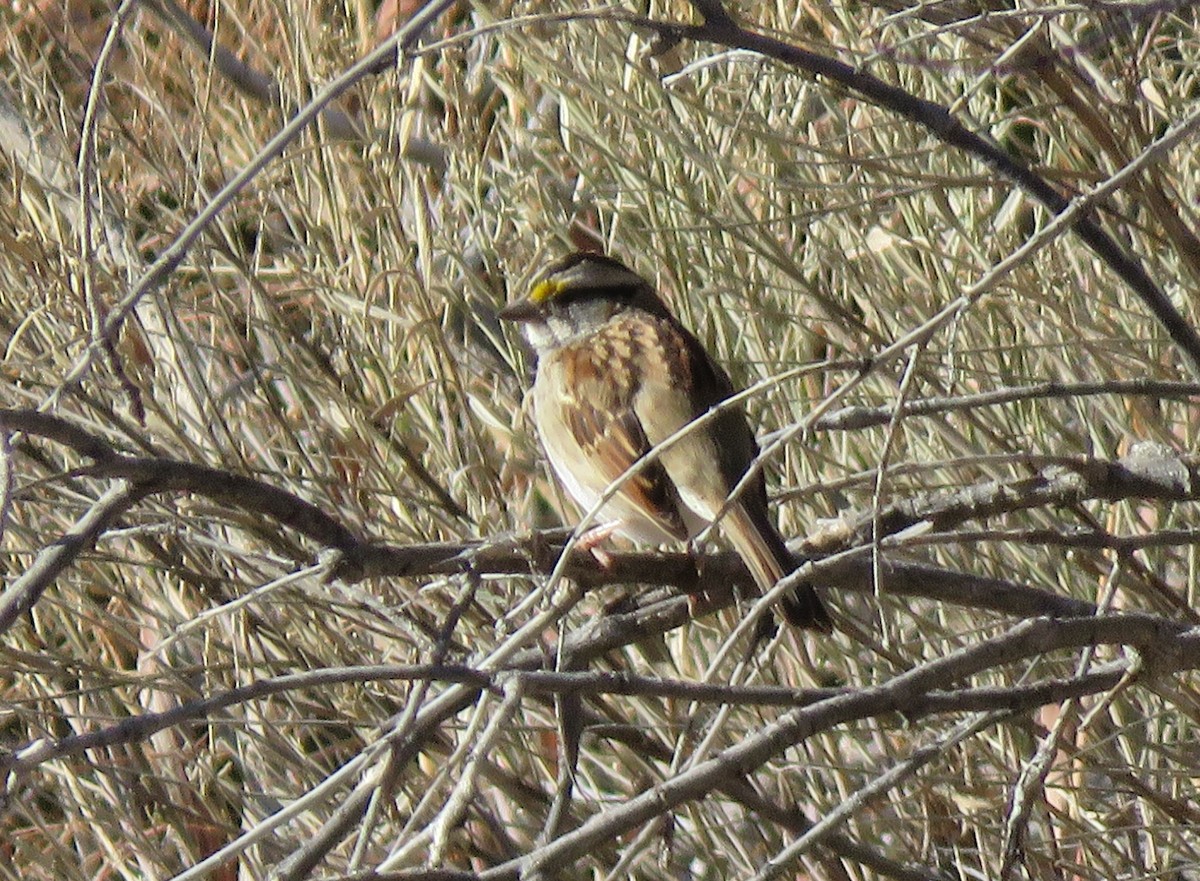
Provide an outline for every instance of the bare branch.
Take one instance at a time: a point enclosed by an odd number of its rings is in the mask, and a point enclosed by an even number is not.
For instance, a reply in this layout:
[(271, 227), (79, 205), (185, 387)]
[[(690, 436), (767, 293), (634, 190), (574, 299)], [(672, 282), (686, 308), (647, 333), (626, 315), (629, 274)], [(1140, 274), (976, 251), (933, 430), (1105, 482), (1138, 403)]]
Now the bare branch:
[[(191, 463), (119, 455), (102, 441), (59, 418), (31, 411), (2, 411), (3, 426), (56, 440), (97, 461), (85, 473), (135, 482), (141, 494), (183, 490), (273, 518), (342, 556), (336, 576), (348, 580), (372, 577), (411, 577), (458, 573), (470, 568), (490, 575), (553, 571), (567, 536), (562, 533), (518, 539), (397, 546), (364, 542), (342, 523), (313, 504), (259, 480)], [(1196, 461), (1176, 457), (1159, 448), (1140, 448), (1118, 462), (1089, 461), (1074, 470), (1002, 485), (988, 485), (896, 503), (878, 519), (886, 534), (893, 534), (922, 521), (944, 530), (968, 520), (1015, 509), (1093, 499), (1136, 498), (1190, 500), (1197, 496)], [(717, 554), (703, 559), (703, 579), (689, 554), (613, 553), (603, 567), (589, 553), (571, 553), (565, 574), (588, 587), (610, 584), (662, 584), (689, 591), (706, 590), (696, 609), (708, 613), (733, 602), (736, 591), (751, 587), (744, 568), (734, 554)], [(1090, 614), (1092, 605), (1009, 582), (917, 563), (894, 559), (885, 561), (881, 570), (889, 592), (1024, 616)], [(861, 590), (873, 582), (863, 555), (849, 552), (811, 563), (804, 576), (830, 588)], [(686, 606), (670, 606), (637, 612), (636, 621), (615, 616), (608, 624), (616, 644), (679, 625), (690, 616)], [(871, 518), (866, 517), (846, 544), (866, 545)]]
[(32, 564), (0, 594), (0, 634), (5, 633), (19, 617), (31, 610), (43, 593), (61, 573), (74, 564), (80, 555), (93, 547), (98, 539), (127, 511), (146, 496), (147, 488), (118, 482), (106, 493), (81, 517), (70, 531), (45, 547)]
[[(686, 25), (649, 19), (641, 20), (641, 25), (662, 34), (752, 51), (839, 84), (921, 126), (947, 144), (977, 157), (1056, 214), (1066, 214), (1074, 204), (1013, 154), (1005, 151), (990, 138), (967, 129), (946, 107), (917, 96), (849, 64), (737, 25), (719, 0), (706, 1), (698, 6), (706, 20), (700, 25)], [(1200, 376), (1200, 336), (1138, 261), (1092, 218), (1089, 207), (1075, 203), (1075, 212), (1070, 222), (1073, 229), (1139, 296), (1182, 351), (1193, 373)], [(1199, 113), (1179, 124), (1161, 140), (1172, 145), (1186, 138), (1200, 122)], [(1156, 158), (1166, 152), (1155, 150)]]
[[(0, 773), (27, 771), (45, 762), (99, 749), (145, 740), (156, 733), (189, 721), (219, 722), (219, 712), (243, 703), (293, 691), (320, 688), (337, 684), (400, 681), (422, 681), (466, 685), (479, 693), (485, 690), (499, 691), (508, 680), (515, 678), (527, 694), (615, 695), (668, 698), (704, 703), (785, 707), (803, 707), (854, 692), (849, 688), (796, 689), (767, 686), (736, 686), (650, 678), (627, 673), (588, 671), (562, 673), (534, 669), (541, 660), (530, 653), (517, 657), (509, 669), (492, 672), (454, 664), (394, 665), (324, 669), (270, 678), (179, 705), (168, 710), (129, 718), (115, 725), (51, 741), (42, 740), (0, 754)], [(995, 711), (1008, 713), (1104, 691), (1117, 685), (1130, 668), (1125, 662), (1116, 662), (1083, 675), (1007, 687), (966, 688), (947, 692), (931, 692), (912, 701), (903, 714), (913, 720), (932, 714)], [(588, 634), (576, 639), (573, 651), (577, 657), (593, 657), (597, 652), (588, 646)]]
[(1136, 498), (1160, 501), (1195, 501), (1200, 499), (1200, 458), (1179, 455), (1164, 446), (1146, 443), (1138, 445), (1126, 456), (1116, 461), (1097, 459), (1068, 460), (1033, 477), (1003, 482), (985, 483), (946, 493), (922, 494), (897, 502), (880, 512), (877, 518), (863, 515), (850, 527), (851, 545), (866, 542), (876, 527), (885, 535), (893, 535), (922, 522), (929, 522), (936, 531), (947, 531), (965, 522), (1033, 508), (1063, 506), (1096, 499), (1112, 501)]
[(828, 728), (862, 716), (905, 711), (923, 692), (945, 688), (957, 681), (991, 667), (1054, 650), (1106, 644), (1132, 645), (1154, 660), (1155, 671), (1169, 672), (1195, 668), (1200, 662), (1200, 634), (1144, 616), (1117, 616), (1100, 619), (1039, 620), (1021, 623), (1004, 634), (919, 666), (878, 686), (864, 687), (850, 695), (831, 699), (792, 712), (763, 728), (759, 733), (709, 759), (586, 821), (580, 828), (519, 859), (481, 873), (487, 881), (522, 876), (534, 871), (551, 873), (573, 862), (601, 841), (621, 835), (662, 813), (704, 796), (726, 779), (744, 776), (783, 751)]
[[(1022, 387), (995, 389), (977, 394), (906, 401), (900, 410), (904, 418), (967, 410), (1022, 401), (1107, 395), (1146, 396), (1163, 399), (1179, 398), (1186, 399), (1200, 396), (1200, 384), (1193, 382), (1167, 382), (1147, 380), (1112, 381), (1101, 382), (1069, 383), (1048, 382)], [(811, 427), (817, 431), (851, 431), (889, 424), (896, 408), (851, 406), (828, 413), (816, 420)]]

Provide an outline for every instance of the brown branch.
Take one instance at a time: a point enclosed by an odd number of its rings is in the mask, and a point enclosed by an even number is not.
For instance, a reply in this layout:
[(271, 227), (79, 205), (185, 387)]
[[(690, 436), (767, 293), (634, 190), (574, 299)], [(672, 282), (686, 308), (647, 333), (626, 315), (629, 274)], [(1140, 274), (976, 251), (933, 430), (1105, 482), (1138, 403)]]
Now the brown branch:
[(462, 870), (453, 870), (435, 869), (429, 870), (414, 869), (410, 870), (385, 871), (368, 870), (316, 879), (319, 881), (478, 881), (479, 877), (478, 873)]
[[(422, 711), (394, 745), (394, 763), (402, 767), (436, 732), (442, 721), (475, 701), (483, 687), (494, 687), (512, 671), (488, 674), (463, 668), (381, 667), (302, 674), (271, 680), (188, 705), (168, 714), (113, 728), (105, 742), (152, 724), (177, 724), (183, 716), (202, 714), (242, 699), (325, 682), (422, 677), (465, 683), (440, 696)], [(1077, 646), (1091, 641), (1138, 641), (1158, 644), (1171, 669), (1188, 669), (1200, 661), (1200, 646), (1175, 647), (1159, 640), (1157, 634), (1170, 633), (1183, 646), (1183, 631), (1144, 616), (1114, 616), (1104, 621), (1051, 622), (1022, 634), (1019, 628), (980, 650), (972, 649), (931, 664), (945, 668), (926, 684), (943, 686), (996, 665), (1063, 646)], [(919, 689), (889, 685), (891, 691), (904, 696), (903, 705), (856, 700), (855, 704), (865, 715), (897, 711), (911, 718), (935, 712), (956, 712), (1000, 709), (1014, 711), (1112, 688), (1128, 670), (1125, 663), (1115, 663), (1080, 678), (1051, 680), (1007, 688), (998, 687), (921, 693)], [(689, 683), (664, 683), (632, 677), (589, 673), (528, 673), (523, 682), (533, 691), (584, 693), (657, 693), (700, 698), (707, 687)], [(352, 828), (371, 798), (371, 789), (359, 789), (338, 809), (333, 820), (281, 869), (281, 877), (296, 877), (309, 869)], [(87, 743), (86, 736), (51, 745), (36, 745), (15, 758), (12, 765), (44, 761)], [(817, 690), (794, 697), (799, 701), (815, 700), (808, 709), (831, 705), (862, 693), (844, 689), (829, 694)], [(539, 650), (529, 650), (514, 660), (514, 668), (533, 667), (544, 662)], [(751, 697), (745, 690), (718, 686), (706, 694), (714, 699)], [(715, 786), (738, 797), (745, 784), (735, 780), (719, 780)], [(851, 842), (831, 838), (827, 844), (842, 854)], [(1011, 633), (1019, 637), (1017, 649), (1004, 650)], [(928, 875), (888, 872), (895, 877), (924, 877)], [(843, 713), (841, 722), (862, 717)], [(858, 854), (869, 864), (871, 854)]]
[(207, 466), (163, 458), (121, 456), (110, 445), (61, 418), (32, 410), (0, 410), (0, 430), (6, 434), (17, 431), (58, 441), (95, 462), (82, 473), (121, 481), (103, 496), (66, 535), (42, 550), (34, 562), (0, 597), (0, 634), (5, 633), (20, 616), (29, 611), (53, 581), (120, 519), (123, 514), (147, 496), (166, 491), (181, 491), (227, 503), (253, 513), (268, 516), (312, 539), (321, 545), (351, 555), (364, 544), (351, 530), (313, 504), (265, 482)]
[[(142, 0), (144, 7), (169, 26), (188, 43), (197, 49), (205, 58), (210, 59), (215, 70), (244, 95), (273, 107), (280, 104), (279, 86), (274, 79), (243, 62), (229, 50), (216, 42), (214, 36), (187, 11), (172, 0)], [(357, 133), (357, 127), (339, 111), (325, 107), (320, 116), (338, 137), (354, 137)]]
[(1200, 500), (1200, 458), (1180, 455), (1160, 445), (1145, 442), (1117, 461), (1097, 459), (1064, 460), (1062, 467), (1047, 469), (1033, 477), (980, 484), (945, 493), (916, 495), (898, 502), (881, 511), (878, 516), (864, 515), (851, 524), (845, 545), (852, 546), (870, 542), (873, 531), (877, 527), (881, 537), (895, 534), (925, 521), (938, 531), (953, 529), (964, 522), (1032, 508), (1064, 506), (1090, 500), (1118, 501), (1132, 499), (1179, 502)]
[[(874, 847), (836, 832), (825, 837), (823, 844), (825, 849), (843, 859), (857, 863), (885, 877), (901, 881), (953, 881), (954, 876), (937, 869), (899, 862), (885, 855)], [(743, 805), (758, 816), (773, 822), (797, 837), (809, 833), (817, 825), (796, 808), (783, 808), (761, 795), (744, 779), (726, 781), (719, 787), (721, 792)]]
[[(435, 543), (400, 546), (367, 543), (334, 517), (293, 494), (263, 482), (210, 467), (163, 458), (123, 456), (101, 440), (59, 417), (27, 410), (0, 410), (0, 423), (7, 431), (20, 431), (54, 440), (95, 461), (84, 473), (133, 481), (141, 495), (167, 491), (187, 492), (214, 499), (255, 514), (270, 516), (322, 546), (343, 554), (334, 573), (347, 581), (371, 577), (417, 577), (460, 573), (469, 568), (481, 574), (549, 574), (561, 554), (567, 532), (476, 542)], [(1199, 492), (1195, 460), (1176, 458), (1155, 447), (1114, 462), (1091, 461), (1077, 469), (1008, 484), (992, 484), (896, 504), (879, 518), (887, 535), (926, 520), (944, 531), (966, 520), (1020, 508), (1099, 498), (1190, 499)], [(697, 558), (683, 553), (613, 553), (608, 565), (601, 567), (590, 553), (572, 553), (565, 573), (586, 588), (617, 584), (657, 584), (691, 592), (704, 589), (696, 610), (703, 613), (732, 604), (736, 591), (752, 591), (752, 583), (736, 554), (720, 553)], [(919, 597), (1021, 617), (1086, 615), (1095, 612), (1092, 604), (1001, 580), (900, 559), (888, 559), (882, 567), (887, 593)], [(686, 597), (679, 602), (660, 602), (626, 616), (614, 615), (601, 622), (614, 646), (681, 625), (690, 617)], [(804, 575), (827, 588), (864, 591), (873, 583), (867, 550), (855, 550), (812, 562)], [(869, 543), (868, 517), (844, 544)]]
[[(285, 105), (278, 82), (272, 77), (257, 70), (237, 57), (233, 52), (217, 43), (212, 33), (174, 0), (142, 0), (142, 4), (212, 63), (215, 70), (245, 96), (273, 108)], [(364, 140), (366, 135), (360, 122), (340, 108), (326, 105), (320, 112), (320, 119), (332, 137), (343, 140)], [(440, 170), (446, 166), (445, 149), (429, 140), (409, 135), (405, 143), (397, 145), (402, 157)], [(395, 52), (390, 62), (394, 64)]]
[[(852, 693), (852, 688), (821, 688), (799, 689), (777, 686), (738, 686), (642, 676), (627, 672), (592, 671), (562, 672), (527, 669), (537, 662), (531, 655), (518, 657), (511, 669), (488, 671), (455, 664), (383, 665), (332, 668), (272, 677), (181, 704), (165, 711), (142, 714), (96, 730), (52, 740), (42, 740), (0, 754), (0, 773), (29, 770), (45, 762), (148, 739), (160, 731), (191, 721), (217, 722), (216, 714), (230, 707), (284, 693), (341, 684), (399, 681), (424, 681), (468, 686), (476, 697), (484, 690), (501, 692), (506, 680), (518, 678), (525, 693), (578, 696), (613, 695), (665, 698), (705, 703), (796, 708)], [(908, 720), (934, 714), (991, 711), (1016, 711), (1100, 692), (1114, 687), (1129, 670), (1127, 662), (1114, 662), (1080, 677), (1056, 678), (1010, 687), (984, 687), (929, 693), (913, 700), (903, 713)], [(594, 654), (577, 645), (577, 656)]]
[(767, 881), (780, 877), (799, 856), (821, 843), (835, 832), (838, 826), (845, 824), (854, 813), (864, 811), (867, 806), (914, 775), (921, 768), (944, 756), (946, 752), (971, 737), (1007, 718), (1009, 713), (994, 712), (964, 720), (952, 730), (911, 751), (908, 756), (852, 793), (826, 813), (810, 831), (790, 843), (779, 853), (760, 866), (752, 881)]
[[(668, 40), (688, 39), (748, 50), (834, 82), (923, 127), (940, 140), (979, 159), (1057, 215), (1070, 210), (1072, 202), (1021, 161), (988, 138), (965, 127), (947, 107), (916, 96), (851, 65), (738, 25), (720, 0), (693, 0), (692, 4), (705, 20), (697, 26), (644, 18), (637, 23)], [(1183, 353), (1193, 373), (1200, 376), (1200, 337), (1143, 267), (1085, 209), (1071, 220), (1073, 230), (1143, 301)]]
[(161, 731), (192, 720), (215, 721), (214, 714), (233, 706), (290, 691), (340, 684), (388, 681), (433, 681), (471, 684), (481, 689), (493, 687), (494, 677), (466, 667), (453, 665), (382, 665), (371, 667), (354, 667), (309, 671), (270, 678), (221, 692), (205, 698), (184, 703), (162, 712), (146, 713), (95, 731), (66, 737), (53, 741), (41, 741), (0, 756), (0, 773), (29, 769), (46, 761), (146, 739)]
[(999, 636), (926, 663), (877, 686), (871, 686), (791, 712), (713, 757), (590, 819), (578, 829), (527, 855), (480, 874), (489, 881), (526, 876), (534, 871), (552, 874), (577, 860), (601, 842), (619, 836), (687, 802), (704, 797), (729, 779), (740, 779), (783, 752), (819, 732), (855, 719), (892, 712), (903, 712), (926, 691), (939, 690), (986, 669), (1052, 651), (1104, 644), (1126, 645), (1138, 648), (1160, 674), (1200, 667), (1200, 634), (1149, 616), (1117, 615), (1101, 618), (1057, 620), (1043, 619), (1022, 623)]
[(1123, 556), (1146, 548), (1177, 547), (1200, 544), (1200, 529), (1164, 529), (1141, 535), (1117, 535), (1105, 531), (1081, 528), (1073, 530), (1037, 529), (999, 529), (963, 530), (906, 538), (903, 547), (910, 548), (919, 546), (952, 544), (973, 545), (984, 542), (1097, 550), (1112, 550)]
[(0, 430), (7, 434), (20, 432), (54, 441), (70, 448), (80, 455), (98, 462), (107, 462), (117, 455), (114, 449), (106, 442), (63, 418), (31, 409), (15, 409), (11, 410), (0, 410)]
[[(1105, 618), (1042, 619), (1022, 623), (1000, 636), (927, 663), (879, 686), (854, 690), (789, 713), (756, 736), (702, 764), (655, 787), (534, 852), (484, 873), (486, 878), (507, 878), (537, 870), (552, 874), (555, 868), (583, 854), (599, 841), (621, 834), (692, 798), (700, 798), (715, 789), (744, 786), (744, 777), (769, 759), (812, 734), (858, 718), (895, 712), (918, 715), (933, 711), (936, 703), (958, 701), (957, 710), (977, 709), (990, 699), (1005, 707), (1020, 703), (1014, 695), (936, 695), (957, 681), (987, 669), (1054, 650), (1101, 644), (1131, 644), (1140, 647), (1160, 673), (1200, 667), (1200, 635), (1182, 626), (1148, 615), (1116, 615)], [(404, 767), (417, 756), (446, 720), (472, 705), (480, 690), (465, 685), (452, 687), (425, 706), (404, 730), (395, 732), (389, 767)], [(317, 833), (279, 867), (279, 880), (306, 878), (319, 861), (356, 827), (373, 794), (364, 786), (351, 794)], [(1025, 696), (1030, 700), (1054, 699), (1102, 690), (1120, 680), (1122, 668), (1095, 671), (1093, 680), (1073, 686), (1070, 681), (1050, 681)], [(563, 653), (574, 661), (609, 651), (608, 632), (621, 627), (607, 618), (570, 637)], [(512, 666), (544, 663), (540, 650), (528, 650), (515, 659)], [(681, 616), (688, 614), (685, 600), (675, 598)]]
[(119, 454), (105, 442), (59, 417), (33, 410), (0, 410), (0, 431), (18, 431), (58, 441), (95, 462), (82, 472), (90, 476), (128, 480), (138, 488), (139, 497), (166, 491), (181, 491), (232, 504), (248, 512), (269, 516), (327, 548), (352, 554), (362, 546), (362, 541), (346, 526), (311, 503), (265, 482), (212, 467), (161, 457), (132, 457)]
[[(261, 481), (208, 467), (169, 459), (121, 456), (105, 443), (61, 418), (31, 411), (0, 411), (0, 420), (9, 431), (19, 430), (56, 440), (96, 461), (85, 473), (134, 482), (130, 504), (153, 492), (180, 491), (212, 498), (256, 514), (267, 515), (343, 556), (335, 571), (347, 580), (369, 577), (413, 577), (460, 573), (468, 568), (487, 574), (549, 573), (562, 551), (563, 532), (500, 541), (441, 543), (401, 546), (369, 544), (315, 505)], [(943, 496), (899, 503), (880, 517), (886, 535), (925, 520), (939, 530), (1005, 510), (1098, 498), (1140, 497), (1178, 500), (1195, 497), (1197, 464), (1153, 448), (1132, 454), (1119, 462), (1091, 462), (1078, 469), (1009, 484), (971, 488)], [(684, 553), (615, 553), (604, 568), (589, 553), (572, 553), (565, 573), (585, 587), (616, 584), (660, 584), (687, 591), (706, 590), (698, 599), (670, 598), (597, 622), (588, 653), (589, 657), (683, 625), (693, 614), (705, 614), (733, 604), (737, 592), (754, 590), (737, 555), (723, 553), (697, 559)], [(890, 595), (918, 597), (1020, 617), (1089, 615), (1095, 613), (1092, 604), (1002, 580), (900, 559), (888, 559), (882, 564), (883, 588)], [(867, 550), (857, 550), (812, 562), (804, 575), (827, 589), (865, 591), (875, 582)], [(33, 567), (6, 595), (7, 625), (41, 595), (47, 585), (84, 547), (76, 542), (69, 557), (58, 552), (54, 565)], [(868, 543), (870, 518), (864, 518), (854, 542)]]
[(250, 513), (269, 517), (328, 548), (353, 553), (362, 545), (361, 541), (350, 529), (315, 505), (291, 493), (259, 480), (220, 469), (188, 462), (156, 458), (136, 458), (119, 456), (86, 469), (85, 473), (96, 477), (119, 478), (131, 481), (144, 488), (146, 494), (170, 491), (184, 492), (231, 504)]

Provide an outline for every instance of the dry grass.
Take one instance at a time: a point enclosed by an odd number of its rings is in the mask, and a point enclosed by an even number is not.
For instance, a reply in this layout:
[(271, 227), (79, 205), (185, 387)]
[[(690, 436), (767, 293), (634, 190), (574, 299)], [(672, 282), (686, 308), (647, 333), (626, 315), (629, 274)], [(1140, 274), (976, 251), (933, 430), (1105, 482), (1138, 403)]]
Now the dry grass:
[[(113, 10), (73, 1), (68, 25), (27, 2), (0, 12), (9, 103), (36, 136), (25, 152), (10, 131), (0, 165), (0, 312), (5, 342), (3, 406), (50, 409), (128, 455), (169, 457), (255, 477), (309, 501), (362, 536), (392, 544), (514, 537), (558, 522), (559, 503), (520, 405), (529, 358), (493, 311), (523, 291), (538, 266), (590, 233), (650, 277), (744, 386), (774, 376), (748, 404), (763, 433), (801, 425), (819, 407), (894, 405), (1036, 384), (1189, 379), (1183, 360), (1141, 302), (1069, 232), (980, 288), (991, 267), (1044, 229), (1050, 218), (986, 168), (890, 113), (778, 64), (689, 42), (651, 59), (645, 34), (608, 15), (538, 21), (568, 4), (460, 9), (438, 21), (420, 54), (356, 85), (341, 101), (369, 134), (349, 141), (312, 128), (251, 182), (127, 322), (113, 357), (97, 356), (76, 388), (62, 384), (90, 350), (106, 311), (284, 122), (284, 114), (240, 93), (149, 10), (132, 17), (108, 58), (80, 200), (80, 148), (92, 72)], [(814, 821), (848, 805), (832, 836), (785, 865), (785, 874), (817, 878), (997, 878), (1009, 844), (1017, 878), (1187, 878), (1200, 874), (1197, 711), (1195, 648), (1139, 675), (1136, 650), (1118, 643), (1019, 653), (931, 691), (1063, 681), (1124, 661), (1135, 674), (1076, 700), (995, 701), (911, 718), (880, 708), (794, 736), (790, 746), (633, 823), (619, 812), (661, 782), (698, 780), (705, 761), (756, 740), (788, 707), (651, 695), (568, 691), (560, 703), (531, 681), (503, 677), (493, 690), (374, 677), (281, 690), (91, 750), (28, 761), (9, 775), (0, 826), (0, 879), (171, 878), (235, 841), (238, 851), (209, 877), (264, 877), (301, 853), (316, 854), (314, 877), (436, 868), (485, 871), (585, 827), (609, 833), (556, 873), (563, 877), (752, 878)], [(0, 641), (0, 731), (6, 751), (96, 730), (283, 674), (381, 664), (455, 663), (502, 673), (518, 653), (587, 632), (626, 589), (609, 585), (576, 598), (570, 582), (489, 572), (329, 581), (321, 547), (273, 520), (199, 494), (163, 491), (127, 507)], [(1104, 12), (1067, 4), (968, 16), (951, 4), (907, 8), (743, 3), (747, 21), (949, 106), (1069, 193), (1087, 190), (1128, 165), (1170, 125), (1200, 110), (1200, 29), (1188, 6)], [(1142, 440), (1188, 455), (1198, 444), (1195, 395), (1059, 394), (899, 419), (871, 428), (791, 434), (767, 463), (785, 533), (812, 535), (820, 518), (857, 519), (901, 501), (921, 508), (956, 490), (1055, 475), (1063, 461), (1118, 459)], [(1174, 505), (1148, 491), (1115, 502), (1098, 495), (1023, 508), (1018, 494), (995, 499), (987, 521), (934, 525), (880, 553), (1194, 625), (1198, 610), (1194, 491)], [(736, 615), (715, 614), (599, 654), (587, 669), (731, 685), (892, 687), (897, 676), (1010, 631), (1012, 616), (903, 594), (866, 580), (826, 593), (845, 624), (833, 638), (785, 634), (743, 666), (744, 642), (721, 655)], [(196, 1), (191, 7), (244, 62), (275, 77), (289, 108), (373, 47), (369, 2)], [(1105, 201), (1098, 215), (1193, 319), (1200, 174), (1194, 140), (1186, 140)], [(13, 583), (114, 484), (77, 469), (87, 461), (59, 444), (20, 434), (11, 439), (2, 560)], [(558, 829), (545, 819), (561, 782), (563, 734), (584, 725), (572, 795)], [(961, 312), (862, 377), (860, 364), (966, 294)], [(357, 792), (379, 795), (325, 847), (316, 834)], [(1125, 554), (1073, 542), (1078, 532), (1163, 539)], [(652, 15), (688, 20), (680, 2), (652, 5)], [(878, 784), (928, 746), (927, 763)], [(145, 424), (133, 417), (132, 384), (146, 407)]]

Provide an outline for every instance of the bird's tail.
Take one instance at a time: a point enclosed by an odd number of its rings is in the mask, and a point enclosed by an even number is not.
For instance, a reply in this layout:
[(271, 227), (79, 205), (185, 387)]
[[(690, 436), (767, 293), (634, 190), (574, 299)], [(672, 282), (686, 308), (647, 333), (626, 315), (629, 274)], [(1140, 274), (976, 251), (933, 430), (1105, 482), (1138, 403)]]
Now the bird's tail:
[[(774, 587), (780, 579), (796, 570), (797, 562), (778, 533), (769, 522), (756, 524), (742, 505), (729, 512), (723, 523), (726, 530), (761, 590), (765, 592)], [(793, 626), (812, 629), (827, 633), (832, 631), (833, 623), (830, 615), (810, 584), (801, 583), (785, 594), (781, 602), (784, 618)]]

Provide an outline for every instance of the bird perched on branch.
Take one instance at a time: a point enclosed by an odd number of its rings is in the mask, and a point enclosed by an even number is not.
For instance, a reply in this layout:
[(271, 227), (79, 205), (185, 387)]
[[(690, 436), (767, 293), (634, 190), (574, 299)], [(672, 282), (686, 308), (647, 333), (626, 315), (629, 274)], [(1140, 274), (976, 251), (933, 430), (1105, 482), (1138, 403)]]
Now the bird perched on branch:
[[(647, 281), (614, 258), (579, 251), (552, 264), (527, 297), (502, 309), (500, 318), (518, 323), (538, 357), (533, 393), (534, 422), (557, 478), (586, 512), (612, 491), (598, 512), (619, 533), (638, 542), (656, 544), (693, 538), (717, 519), (763, 592), (768, 590), (798, 565), (769, 517), (764, 476), (758, 471), (736, 498), (729, 498), (758, 455), (758, 445), (741, 409), (730, 404), (652, 455), (652, 449), (736, 393), (727, 373), (713, 361), (696, 337), (680, 324)], [(782, 611), (789, 624), (828, 632), (833, 627), (828, 613), (810, 585), (800, 584), (782, 598)]]

